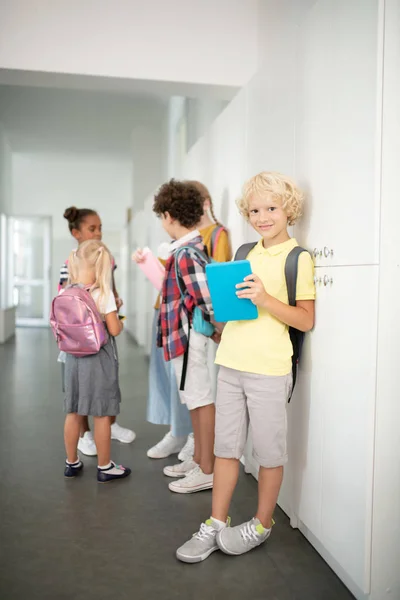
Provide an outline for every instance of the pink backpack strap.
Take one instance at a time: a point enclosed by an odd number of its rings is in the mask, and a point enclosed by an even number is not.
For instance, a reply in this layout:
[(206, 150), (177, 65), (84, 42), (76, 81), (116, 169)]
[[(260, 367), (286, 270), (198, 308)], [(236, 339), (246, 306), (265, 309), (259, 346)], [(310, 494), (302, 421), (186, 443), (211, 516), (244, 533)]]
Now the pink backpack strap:
[(217, 248), (220, 237), (222, 233), (226, 229), (222, 226), (218, 226), (212, 231), (211, 240), (211, 258), (214, 258), (214, 253), (216, 248)]

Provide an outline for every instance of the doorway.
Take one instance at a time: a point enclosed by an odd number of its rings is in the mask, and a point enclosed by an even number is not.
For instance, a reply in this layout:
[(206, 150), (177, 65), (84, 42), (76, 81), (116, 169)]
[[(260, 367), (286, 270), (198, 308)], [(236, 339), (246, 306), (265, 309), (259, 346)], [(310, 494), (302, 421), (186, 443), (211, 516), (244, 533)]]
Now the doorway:
[(13, 297), (14, 303), (17, 307), (16, 314), (16, 326), (37, 326), (41, 327), (49, 325), (51, 282), (51, 217), (27, 217), (19, 216), (9, 218), (10, 238), (12, 245), (12, 261)]

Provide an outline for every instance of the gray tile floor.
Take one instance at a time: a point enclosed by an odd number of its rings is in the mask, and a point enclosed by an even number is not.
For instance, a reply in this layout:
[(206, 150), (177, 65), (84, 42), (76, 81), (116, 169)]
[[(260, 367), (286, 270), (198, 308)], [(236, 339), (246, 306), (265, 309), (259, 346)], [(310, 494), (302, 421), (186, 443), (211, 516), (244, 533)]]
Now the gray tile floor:
[[(16, 339), (0, 347), (0, 453), (2, 457), (0, 484), (0, 600), (87, 600), (220, 599), (225, 596), (231, 600), (349, 600), (353, 597), (299, 532), (292, 530), (285, 515), (278, 510), (273, 534), (268, 544), (245, 556), (235, 558), (216, 553), (200, 565), (184, 565), (175, 560), (174, 551), (210, 513), (210, 491), (183, 497), (169, 492), (162, 468), (168, 461), (152, 461), (146, 457), (146, 449), (161, 438), (166, 428), (151, 426), (145, 420), (147, 385), (147, 362), (142, 353), (126, 336), (119, 340), (123, 405), (120, 423), (135, 428), (138, 440), (128, 446), (113, 442), (113, 459), (132, 467), (133, 475), (124, 482), (102, 486), (96, 483), (96, 459), (85, 458), (85, 472), (82, 478), (67, 482), (63, 477), (64, 453), (62, 435), (63, 422), (60, 374), (55, 344), (48, 330), (19, 330)], [(242, 474), (231, 510), (232, 522), (240, 522), (253, 515), (256, 499), (256, 481), (250, 476)]]

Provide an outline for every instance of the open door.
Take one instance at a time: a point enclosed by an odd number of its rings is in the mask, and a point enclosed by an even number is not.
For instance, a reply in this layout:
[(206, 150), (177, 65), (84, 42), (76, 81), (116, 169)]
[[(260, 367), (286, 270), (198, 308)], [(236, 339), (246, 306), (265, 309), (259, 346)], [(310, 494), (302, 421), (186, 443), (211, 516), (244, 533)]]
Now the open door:
[(17, 306), (16, 319), (17, 326), (49, 326), (51, 283), (51, 217), (11, 217), (9, 225), (11, 229), (12, 251), (13, 259), (12, 263), (14, 290), (14, 301)]

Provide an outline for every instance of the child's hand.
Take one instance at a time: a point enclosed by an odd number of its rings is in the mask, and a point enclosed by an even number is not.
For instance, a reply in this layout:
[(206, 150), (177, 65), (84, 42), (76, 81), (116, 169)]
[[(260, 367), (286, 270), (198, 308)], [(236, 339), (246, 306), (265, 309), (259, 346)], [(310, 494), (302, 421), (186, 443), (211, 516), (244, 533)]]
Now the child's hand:
[(221, 336), (222, 334), (216, 330), (215, 330), (211, 338), (217, 345), (219, 344), (221, 340)]
[(260, 278), (256, 274), (251, 274), (244, 279), (243, 283), (237, 284), (236, 287), (238, 290), (236, 294), (238, 298), (249, 299), (253, 302), (254, 305), (265, 308), (268, 302), (268, 295)]
[(145, 258), (145, 256), (142, 249), (138, 248), (132, 255), (132, 260), (138, 264), (144, 262)]
[(211, 321), (214, 326), (216, 332), (221, 335), (225, 327), (226, 323), (221, 322), (217, 322), (212, 319), (211, 320)]

